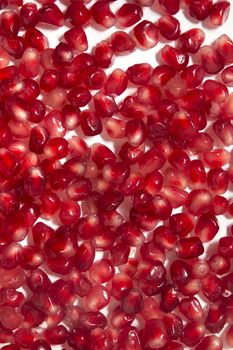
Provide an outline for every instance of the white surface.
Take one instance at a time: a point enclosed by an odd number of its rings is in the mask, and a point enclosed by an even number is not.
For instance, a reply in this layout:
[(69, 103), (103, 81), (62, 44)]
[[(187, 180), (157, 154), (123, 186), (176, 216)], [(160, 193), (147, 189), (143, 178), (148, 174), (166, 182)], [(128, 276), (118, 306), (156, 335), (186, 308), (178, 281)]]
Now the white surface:
[[(158, 63), (156, 60), (156, 55), (164, 45), (165, 40), (162, 38), (162, 42), (152, 49), (143, 51), (138, 49), (129, 55), (116, 57), (113, 64), (106, 72), (109, 73), (116, 68), (121, 68), (126, 70), (132, 64), (145, 62), (150, 63), (154, 68)], [(180, 22), (182, 32), (195, 27), (202, 28), (206, 34), (205, 44), (210, 44), (221, 35), (226, 33), (230, 36), (232, 35), (233, 17), (233, 11), (232, 8), (227, 22), (223, 26), (209, 30), (200, 22), (193, 20), (193, 23), (185, 17), (182, 10), (175, 16)], [(85, 30), (88, 38), (89, 48), (87, 52), (91, 52), (93, 47), (100, 41), (107, 39), (111, 34), (117, 30), (115, 27), (109, 29), (104, 31), (98, 31), (88, 26)], [(67, 27), (46, 30), (41, 26), (37, 27), (48, 37), (51, 47), (55, 47), (61, 38), (63, 33), (67, 30)], [(218, 216), (220, 227), (220, 231), (215, 240), (218, 240), (220, 236), (226, 235), (227, 228), (233, 221), (222, 216)], [(143, 18), (154, 22), (161, 16), (159, 14), (149, 8), (143, 7), (144, 14)], [(114, 13), (126, 1), (122, 0), (118, 0), (111, 4), (111, 7)], [(98, 141), (105, 143), (99, 136), (87, 138), (87, 141), (90, 145)], [(127, 92), (117, 98), (117, 102), (121, 101), (124, 96), (129, 94), (128, 90)], [(65, 9), (65, 5), (58, 2), (56, 3), (61, 9)], [(232, 193), (229, 192), (225, 195), (230, 198), (232, 197)], [(57, 346), (53, 349), (60, 349), (64, 346)], [(87, 5), (89, 7), (95, 2), (93, 1)], [(127, 32), (131, 31), (132, 27), (126, 30)], [(205, 249), (208, 249), (208, 244), (205, 244)], [(172, 46), (175, 43), (169, 42)], [(114, 146), (110, 143), (108, 143), (109, 146)], [(97, 254), (99, 258), (102, 254)], [(68, 349), (67, 344), (64, 348)], [(233, 1), (231, 0), (231, 1), (233, 6)], [(180, 212), (178, 208), (177, 212)]]

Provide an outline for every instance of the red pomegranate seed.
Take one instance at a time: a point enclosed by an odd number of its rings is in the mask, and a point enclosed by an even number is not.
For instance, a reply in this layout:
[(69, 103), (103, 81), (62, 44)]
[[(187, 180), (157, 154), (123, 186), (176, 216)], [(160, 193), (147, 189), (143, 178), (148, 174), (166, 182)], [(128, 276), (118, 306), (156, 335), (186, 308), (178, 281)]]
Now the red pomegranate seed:
[(198, 189), (206, 183), (206, 174), (204, 166), (202, 161), (197, 159), (192, 161), (191, 161), (189, 166), (186, 171), (186, 173), (188, 177), (188, 183), (190, 188), (194, 189)]
[(121, 300), (121, 305), (123, 312), (125, 312), (126, 315), (133, 315), (138, 313), (142, 310), (143, 306), (143, 299), (142, 294), (140, 290), (136, 288), (132, 288), (132, 289), (127, 290), (124, 294)]
[(156, 67), (155, 67), (152, 74), (151, 78), (151, 82), (154, 84), (159, 86), (164, 85), (172, 78), (175, 77), (176, 73), (175, 69), (169, 65), (160, 65)]
[(97, 2), (92, 6), (91, 11), (94, 21), (99, 25), (107, 29), (112, 27), (115, 23), (116, 22), (116, 18), (109, 6), (108, 1), (104, 0), (102, 0)]
[(179, 305), (179, 309), (181, 313), (185, 315), (189, 320), (198, 321), (202, 321), (204, 314), (200, 303), (198, 299), (194, 297), (192, 297), (188, 298), (182, 299)]
[(209, 276), (203, 279), (202, 280), (202, 291), (205, 296), (212, 302), (216, 302), (216, 301), (220, 300), (222, 292), (223, 292), (222, 281), (216, 276), (212, 274), (209, 275)]
[(211, 10), (210, 17), (210, 22), (215, 26), (220, 26), (224, 24), (226, 22), (229, 15), (230, 9), (230, 5), (229, 1), (221, 0), (214, 4)]
[(135, 26), (133, 30), (134, 36), (140, 46), (145, 49), (149, 49), (157, 45), (158, 41), (158, 30), (156, 26), (152, 22), (145, 20), (144, 20)]
[(40, 22), (45, 23), (56, 26), (60, 27), (63, 26), (64, 22), (64, 18), (63, 14), (59, 8), (59, 7), (52, 3), (50, 4), (46, 4), (42, 6), (38, 13)]
[(233, 66), (229, 66), (225, 68), (221, 73), (221, 78), (224, 84), (226, 84), (228, 86), (232, 86), (233, 82)]
[(195, 29), (191, 29), (181, 34), (179, 38), (179, 44), (182, 51), (190, 53), (195, 53), (199, 50), (205, 39), (205, 34), (202, 30), (198, 28), (193, 28)]
[(53, 328), (47, 329), (43, 332), (43, 334), (45, 338), (49, 343), (50, 344), (64, 344), (66, 341), (68, 333), (67, 329), (62, 325), (59, 325)]
[(157, 26), (161, 35), (162, 35), (168, 40), (175, 40), (179, 38), (180, 34), (180, 24), (178, 20), (174, 17), (169, 15), (163, 15), (157, 22)]
[(22, 24), (25, 28), (31, 27), (35, 27), (37, 24), (39, 19), (37, 5), (29, 2), (30, 3), (26, 3), (21, 7), (19, 15), (20, 15), (20, 20)]
[(112, 94), (120, 95), (126, 90), (128, 83), (128, 78), (126, 73), (121, 69), (115, 69), (110, 75), (107, 80), (105, 84), (105, 91), (106, 93), (111, 95)]
[(217, 233), (219, 229), (218, 223), (216, 217), (211, 214), (207, 214), (202, 214), (199, 218), (196, 224), (195, 230), (195, 234), (199, 237), (200, 237), (201, 241), (204, 243), (211, 241), (215, 236)]
[(78, 53), (82, 53), (86, 51), (88, 47), (88, 43), (86, 35), (84, 31), (81, 27), (74, 27), (64, 33), (64, 37), (69, 46)]
[(206, 349), (215, 350), (222, 350), (223, 348), (223, 343), (221, 339), (215, 335), (210, 335), (212, 336), (207, 336), (203, 338), (201, 342), (199, 343), (195, 349), (196, 350), (202, 350)]
[(211, 151), (204, 153), (203, 158), (204, 160), (207, 164), (209, 166), (212, 168), (221, 167), (229, 163), (231, 155), (230, 154), (227, 150), (223, 149), (215, 149)]
[(224, 60), (217, 50), (214, 47), (206, 45), (204, 46), (202, 46), (199, 51), (201, 67), (202, 66), (208, 74), (216, 74), (220, 72), (224, 67)]
[(184, 344), (191, 347), (196, 345), (201, 341), (204, 336), (205, 332), (205, 326), (199, 321), (192, 321), (188, 323), (187, 324), (184, 328), (183, 335), (182, 333), (181, 339)]
[(78, 1), (79, 2), (72, 2), (67, 8), (65, 15), (66, 20), (67, 20), (73, 25), (78, 27), (84, 25), (88, 23), (91, 17), (91, 13), (83, 3)]
[(209, 16), (212, 9), (213, 4), (212, 0), (206, 0), (202, 1), (198, 0), (191, 0), (190, 2), (189, 11), (191, 16), (197, 19), (202, 21), (206, 19)]
[(197, 257), (203, 254), (204, 250), (204, 248), (200, 238), (196, 237), (191, 237), (187, 238), (183, 238), (178, 240), (177, 245), (177, 254), (179, 258), (184, 259), (192, 259)]
[(17, 35), (19, 31), (20, 27), (20, 20), (19, 16), (16, 12), (9, 10), (2, 12), (0, 16), (0, 22), (1, 32), (5, 34), (10, 34)]
[(171, 285), (167, 284), (163, 289), (163, 293), (162, 291), (161, 298), (160, 307), (162, 311), (166, 312), (170, 312), (178, 306), (179, 302), (178, 294), (177, 289), (175, 285)]
[(136, 46), (134, 40), (126, 33), (122, 31), (117, 31), (111, 35), (111, 44), (114, 52), (119, 55), (120, 54), (126, 54), (130, 52), (134, 51), (134, 50)]
[(179, 286), (179, 285), (183, 285), (187, 283), (188, 282), (191, 275), (191, 270), (190, 265), (186, 262), (182, 260), (178, 259), (173, 262), (170, 267), (170, 272), (172, 281)]
[(116, 14), (116, 25), (122, 28), (126, 28), (131, 26), (139, 21), (143, 15), (143, 12), (140, 6), (132, 3), (126, 3), (128, 4), (123, 4), (119, 9)]
[(226, 321), (226, 309), (224, 304), (211, 304), (208, 310), (208, 313), (205, 322), (205, 327), (212, 333), (218, 333), (222, 330), (225, 325)]
[(97, 285), (93, 286), (87, 295), (85, 299), (85, 304), (88, 309), (92, 311), (98, 311), (102, 309), (107, 305), (108, 305), (110, 297), (107, 289), (101, 285)]
[(180, 7), (180, 0), (176, 0), (172, 2), (168, 0), (159, 0), (159, 3), (163, 10), (167, 12), (172, 15), (176, 14), (179, 11)]
[(146, 322), (143, 337), (145, 339), (143, 339), (145, 346), (153, 348), (159, 348), (163, 347), (168, 339), (168, 337), (164, 321), (157, 319), (151, 319)]
[(111, 65), (113, 54), (113, 50), (111, 44), (106, 41), (102, 41), (96, 45), (95, 50), (95, 59), (98, 66), (102, 68), (107, 68)]
[(195, 64), (185, 68), (181, 73), (181, 78), (184, 79), (188, 88), (191, 89), (198, 87), (202, 82), (205, 76), (205, 72), (203, 68), (200, 66), (196, 64)]
[(143, 64), (136, 64), (128, 68), (126, 72), (129, 80), (133, 83), (139, 85), (140, 85), (144, 84), (148, 82), (151, 76), (152, 72), (152, 68), (149, 64), (145, 63), (141, 63)]
[(213, 168), (215, 169), (211, 169), (208, 173), (207, 182), (209, 188), (216, 194), (222, 194), (226, 192), (228, 188), (229, 181), (229, 177), (228, 172), (220, 168)]
[(215, 47), (217, 51), (217, 52), (220, 56), (220, 60), (224, 62), (225, 63), (232, 63), (233, 42), (226, 34), (224, 34), (217, 39), (215, 43)]
[(22, 321), (22, 319), (21, 315), (18, 310), (10, 306), (1, 306), (1, 324), (5, 329), (12, 330), (17, 329)]
[(188, 55), (179, 49), (172, 47), (168, 45), (165, 45), (162, 50), (162, 58), (165, 63), (173, 67), (175, 70), (180, 71), (184, 69), (187, 66), (189, 59)]
[(211, 269), (214, 272), (219, 275), (222, 275), (230, 271), (230, 260), (226, 257), (223, 256), (223, 255), (216, 253), (211, 256), (208, 261)]
[(28, 45), (36, 49), (40, 52), (49, 47), (47, 37), (43, 34), (38, 29), (34, 28), (29, 28), (25, 33), (25, 40)]
[(223, 255), (226, 258), (232, 258), (233, 256), (233, 237), (224, 236), (226, 237), (221, 237), (219, 241), (218, 248), (219, 253)]

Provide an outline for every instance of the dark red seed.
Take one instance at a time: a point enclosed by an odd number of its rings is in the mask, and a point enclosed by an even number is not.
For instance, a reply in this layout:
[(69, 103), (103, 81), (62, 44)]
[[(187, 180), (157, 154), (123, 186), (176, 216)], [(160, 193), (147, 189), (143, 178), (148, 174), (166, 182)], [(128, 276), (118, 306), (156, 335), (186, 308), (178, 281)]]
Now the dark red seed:
[(184, 69), (187, 66), (189, 59), (188, 55), (181, 50), (170, 46), (169, 45), (165, 45), (162, 50), (162, 58), (165, 63), (173, 67), (175, 70), (180, 71)]
[(134, 51), (135, 47), (136, 47), (135, 43), (131, 37), (126, 33), (122, 31), (116, 31), (115, 33), (111, 35), (111, 44), (115, 53), (118, 54), (126, 54), (130, 52)]
[(161, 35), (163, 35), (166, 39), (171, 40), (175, 40), (179, 38), (180, 34), (180, 24), (178, 20), (174, 17), (169, 15), (163, 15), (157, 22), (157, 26)]
[(136, 39), (140, 46), (145, 49), (149, 49), (157, 45), (158, 41), (158, 30), (155, 24), (149, 21), (145, 20), (143, 20), (138, 24), (134, 27), (133, 31)]
[(57, 5), (56, 5), (52, 3), (50, 4), (46, 4), (42, 6), (39, 11), (39, 20), (40, 22), (52, 25), (59, 27), (63, 26), (64, 22), (64, 18), (63, 14)]
[(91, 11), (93, 18), (97, 24), (105, 28), (110, 28), (114, 25), (116, 21), (116, 17), (115, 16), (111, 10), (109, 6), (109, 5), (108, 1), (104, 0), (102, 0), (97, 2), (92, 6)]
[(143, 15), (143, 12), (140, 6), (132, 3), (126, 3), (121, 6), (117, 12), (116, 17), (116, 22), (117, 26), (124, 28), (130, 27), (131, 26), (139, 21)]
[(210, 15), (210, 22), (215, 26), (220, 26), (224, 24), (227, 20), (229, 15), (230, 7), (230, 2), (224, 0), (220, 0), (213, 4)]
[(70, 3), (66, 10), (65, 17), (72, 25), (77, 26), (82, 26), (86, 24), (87, 24), (91, 17), (91, 13), (81, 1), (76, 1), (78, 2), (74, 2)]
[(173, 15), (177, 13), (179, 11), (180, 7), (180, 0), (175, 0), (171, 2), (170, 0), (159, 0), (159, 3), (163, 10), (164, 10), (170, 14)]
[(205, 1), (199, 0), (191, 0), (189, 8), (190, 15), (195, 18), (202, 21), (206, 19), (210, 14), (212, 9), (213, 3), (213, 1), (211, 0), (203, 0)]

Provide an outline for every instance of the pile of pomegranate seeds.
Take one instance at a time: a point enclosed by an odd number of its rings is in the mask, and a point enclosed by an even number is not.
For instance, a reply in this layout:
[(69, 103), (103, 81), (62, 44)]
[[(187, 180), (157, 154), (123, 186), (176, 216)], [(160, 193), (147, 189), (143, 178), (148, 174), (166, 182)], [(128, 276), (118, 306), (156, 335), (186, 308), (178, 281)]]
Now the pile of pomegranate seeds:
[[(101, 350), (185, 350), (220, 350), (233, 347), (233, 225), (228, 230), (221, 228), (221, 218), (230, 219), (233, 215), (233, 203), (230, 192), (233, 185), (233, 170), (231, 150), (233, 143), (233, 95), (227, 87), (233, 87), (233, 41), (224, 33), (211, 44), (205, 43), (205, 28), (216, 28), (226, 22), (231, 2), (224, 0), (138, 0), (126, 1), (96, 0), (68, 1), (39, 0), (33, 3), (20, 0), (0, 0), (0, 341), (2, 350), (48, 350), (52, 349)], [(125, 70), (119, 62), (134, 51), (142, 59), (150, 49), (155, 57), (153, 66), (146, 60), (133, 61)], [(89, 47), (91, 27), (99, 30), (100, 40), (93, 48)], [(190, 29), (185, 31), (178, 19), (181, 8), (191, 23)], [(60, 42), (54, 47), (49, 41), (54, 36), (59, 36)]]

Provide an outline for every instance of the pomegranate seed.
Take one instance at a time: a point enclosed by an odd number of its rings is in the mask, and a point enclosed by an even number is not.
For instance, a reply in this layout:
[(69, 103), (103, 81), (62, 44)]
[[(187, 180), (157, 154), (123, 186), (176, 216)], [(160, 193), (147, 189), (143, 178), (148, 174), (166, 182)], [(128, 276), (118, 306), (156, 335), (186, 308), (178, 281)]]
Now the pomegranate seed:
[(216, 74), (220, 72), (224, 67), (224, 63), (223, 59), (220, 55), (216, 49), (211, 46), (205, 45), (206, 46), (202, 46), (199, 51), (200, 59), (201, 64), (205, 71), (209, 74)]
[(186, 81), (185, 82), (188, 88), (191, 89), (198, 87), (202, 82), (205, 76), (205, 72), (203, 68), (200, 66), (196, 64), (195, 64), (185, 68), (181, 73), (181, 78)]
[(158, 30), (156, 26), (152, 22), (145, 20), (144, 20), (135, 26), (133, 30), (134, 36), (140, 46), (145, 49), (149, 49), (157, 45), (158, 41)]
[(209, 152), (204, 153), (203, 158), (206, 163), (211, 167), (215, 168), (223, 166), (229, 163), (231, 154), (227, 150), (221, 149), (216, 149)]
[(212, 9), (213, 4), (212, 0), (206, 0), (202, 1), (198, 0), (191, 0), (190, 3), (189, 11), (191, 16), (199, 20), (204, 20), (209, 16)]
[[(45, 97), (44, 99), (45, 103), (53, 109), (57, 108), (61, 108), (66, 102), (67, 94), (65, 90), (61, 88), (58, 87), (48, 93)], [(53, 111), (49, 112), (52, 113), (53, 113)]]
[(206, 184), (206, 175), (204, 166), (202, 161), (197, 159), (192, 161), (191, 161), (189, 166), (186, 171), (188, 178), (189, 187), (193, 189), (200, 188), (205, 182)]
[(130, 52), (134, 51), (134, 50), (136, 46), (134, 40), (126, 33), (122, 31), (118, 31), (111, 35), (111, 44), (114, 52), (119, 55), (120, 54), (126, 54)]
[(171, 229), (164, 226), (160, 226), (156, 228), (153, 233), (153, 239), (154, 243), (159, 245), (163, 248), (170, 250), (174, 248), (175, 247), (176, 239), (174, 232)]
[(190, 53), (194, 53), (198, 52), (205, 39), (205, 35), (203, 31), (202, 30), (198, 28), (193, 28), (195, 29), (191, 29), (181, 34), (179, 38), (179, 44), (182, 51)]
[(210, 15), (210, 21), (212, 25), (216, 26), (220, 26), (224, 24), (226, 22), (229, 15), (230, 8), (230, 4), (228, 1), (222, 0), (223, 1), (219, 0), (221, 1), (216, 2), (212, 7)]
[(88, 309), (92, 311), (98, 311), (105, 307), (107, 305), (108, 305), (110, 297), (107, 289), (101, 285), (97, 285), (93, 286), (87, 295), (85, 299), (85, 304)]
[(99, 25), (107, 29), (112, 27), (114, 25), (116, 21), (116, 17), (115, 16), (112, 12), (109, 6), (108, 1), (103, 0), (97, 2), (92, 6), (91, 11), (94, 21)]
[(39, 19), (37, 5), (29, 2), (30, 3), (26, 3), (21, 7), (19, 15), (20, 15), (20, 20), (22, 24), (25, 28), (34, 27), (37, 25)]
[(45, 23), (56, 26), (60, 27), (63, 26), (64, 22), (64, 19), (63, 15), (61, 11), (55, 4), (51, 3), (52, 4), (47, 4), (43, 5), (38, 14), (39, 14), (39, 21), (43, 23)]
[[(188, 147), (192, 153), (193, 154), (198, 154), (210, 151), (213, 149), (213, 140), (209, 134), (205, 133), (198, 133), (194, 135), (193, 136), (189, 141), (188, 146)], [(195, 161), (193, 164), (200, 164), (202, 163), (196, 162), (197, 161), (196, 159)]]
[(228, 172), (220, 168), (214, 168), (209, 171), (207, 179), (208, 187), (216, 194), (222, 194), (226, 192), (228, 187), (229, 179), (229, 177)]
[(233, 82), (233, 67), (231, 66), (229, 66), (225, 68), (221, 73), (221, 78), (224, 84), (229, 85), (227, 86), (232, 86)]
[(105, 91), (106, 93), (111, 95), (112, 94), (120, 95), (126, 90), (128, 83), (128, 78), (126, 73), (121, 69), (115, 69), (108, 78), (105, 85)]
[(204, 248), (200, 238), (196, 237), (191, 237), (187, 238), (183, 238), (178, 240), (177, 247), (177, 254), (179, 258), (184, 259), (192, 259), (197, 257), (203, 254), (204, 250)]
[(225, 213), (228, 209), (229, 203), (227, 199), (221, 196), (215, 196), (213, 200), (213, 208), (212, 208), (214, 216), (215, 215), (221, 215)]
[(90, 9), (89, 11), (86, 6), (80, 1), (77, 2), (73, 2), (68, 5), (65, 15), (66, 20), (67, 20), (74, 26), (82, 26), (88, 23), (91, 17)]
[[(70, 48), (74, 50), (78, 53), (82, 53), (86, 51), (88, 47), (88, 43), (86, 35), (84, 31), (81, 27), (74, 27), (76, 28), (71, 28), (71, 29), (64, 33), (64, 37)], [(75, 4), (77, 3), (73, 3), (73, 5)]]
[(126, 28), (131, 26), (139, 21), (143, 15), (143, 12), (140, 6), (132, 3), (127, 3), (129, 4), (123, 4), (119, 9), (117, 12), (116, 17), (116, 24), (120, 27), (122, 28)]
[(2, 33), (6, 34), (10, 34), (17, 35), (19, 31), (20, 27), (20, 20), (19, 16), (16, 12), (9, 10), (1, 13), (0, 18), (0, 25)]
[(106, 41), (102, 41), (96, 45), (95, 48), (95, 59), (98, 66), (102, 68), (107, 68), (111, 65), (113, 54), (113, 50), (111, 44)]
[(224, 34), (225, 35), (220, 36), (215, 43), (215, 45), (217, 52), (220, 56), (220, 59), (223, 60), (224, 63), (232, 63), (232, 58), (233, 42), (228, 36)]
[(207, 317), (205, 321), (205, 327), (212, 333), (218, 333), (222, 330), (225, 325), (226, 321), (226, 310), (225, 305), (221, 304), (211, 304), (208, 311)]
[(185, 327), (184, 328), (183, 335), (182, 333), (181, 339), (184, 344), (191, 347), (196, 345), (201, 341), (204, 336), (205, 330), (205, 326), (199, 321), (192, 321), (188, 323), (187, 323)]
[(49, 343), (50, 344), (64, 344), (66, 341), (68, 333), (67, 329), (62, 325), (59, 325), (53, 328), (47, 329), (43, 332), (43, 334), (45, 338)]
[(36, 49), (40, 52), (49, 47), (47, 37), (43, 34), (38, 29), (34, 28), (29, 28), (25, 33), (25, 40), (28, 45)]
[(14, 308), (10, 306), (1, 306), (1, 324), (4, 328), (9, 330), (13, 330), (18, 328), (22, 320), (20, 313)]
[(187, 65), (189, 60), (188, 54), (184, 53), (179, 49), (174, 48), (168, 45), (165, 45), (162, 50), (162, 58), (165, 63), (173, 67), (175, 70), (180, 71), (184, 69)]
[(158, 28), (161, 35), (162, 35), (168, 40), (175, 40), (179, 38), (180, 34), (180, 24), (178, 20), (174, 17), (169, 15), (164, 15), (158, 20), (157, 25)]
[(189, 320), (196, 321), (200, 321), (203, 319), (204, 313), (202, 309), (201, 305), (198, 299), (194, 297), (192, 297), (188, 298), (182, 299), (179, 305), (179, 309), (181, 313), (185, 315)]
[(210, 335), (212, 336), (207, 336), (203, 338), (201, 342), (199, 343), (195, 349), (196, 350), (212, 349), (213, 350), (222, 350), (223, 348), (223, 344), (221, 339), (215, 335)]
[(152, 348), (159, 348), (163, 347), (168, 339), (167, 333), (165, 325), (163, 321), (158, 319), (151, 319), (146, 322), (144, 332), (143, 338), (145, 346), (148, 346)]
[(202, 280), (202, 291), (203, 293), (210, 301), (214, 302), (218, 301), (221, 297), (222, 291), (223, 293), (222, 282), (217, 276), (210, 274), (210, 275), (203, 279)]
[(179, 285), (183, 285), (187, 283), (189, 280), (191, 274), (191, 270), (190, 265), (186, 262), (182, 260), (178, 259), (173, 262), (170, 267), (170, 271), (171, 277), (173, 282), (179, 286)]
[(161, 295), (161, 299), (160, 306), (162, 311), (166, 312), (170, 312), (178, 306), (179, 302), (177, 288), (176, 289), (175, 285), (167, 285), (163, 288), (163, 292)]

